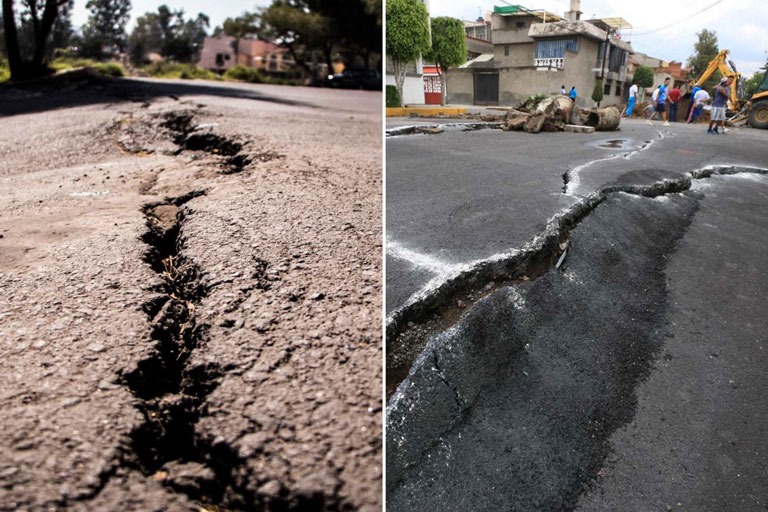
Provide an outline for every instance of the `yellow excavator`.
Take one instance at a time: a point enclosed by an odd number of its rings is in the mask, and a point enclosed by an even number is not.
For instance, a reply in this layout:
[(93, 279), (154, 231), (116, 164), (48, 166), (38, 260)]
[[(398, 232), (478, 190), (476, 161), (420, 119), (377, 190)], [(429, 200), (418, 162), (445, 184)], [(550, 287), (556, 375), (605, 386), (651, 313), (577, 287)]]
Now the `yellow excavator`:
[(727, 57), (730, 50), (722, 50), (709, 64), (707, 68), (698, 79), (691, 81), (689, 85), (691, 90), (696, 83), (702, 85), (715, 71), (719, 71), (723, 77), (733, 77), (735, 86), (731, 88), (731, 96), (729, 100), (729, 109), (732, 113), (728, 120), (731, 124), (747, 119), (748, 124), (755, 128), (768, 129), (768, 72), (765, 73), (756, 93), (749, 99), (744, 99), (740, 93), (743, 89), (742, 75), (736, 71), (735, 65)]

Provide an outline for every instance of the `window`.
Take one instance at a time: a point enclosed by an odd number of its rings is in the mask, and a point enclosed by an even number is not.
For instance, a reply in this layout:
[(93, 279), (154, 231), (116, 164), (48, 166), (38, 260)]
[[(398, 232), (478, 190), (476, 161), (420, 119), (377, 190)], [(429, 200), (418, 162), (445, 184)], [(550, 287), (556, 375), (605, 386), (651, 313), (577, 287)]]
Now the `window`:
[(505, 56), (509, 56), (509, 45), (507, 44), (508, 45), (504, 45), (504, 54)]
[(611, 88), (612, 80), (606, 80), (605, 84), (604, 85), (604, 95), (610, 95), (611, 93)]
[(525, 22), (521, 21), (516, 22), (516, 28), (521, 28), (525, 27)]
[(535, 59), (561, 58), (564, 57), (566, 50), (577, 52), (578, 50), (578, 38), (566, 38), (564, 39), (556, 39), (540, 40), (536, 41)]
[(617, 82), (615, 90), (615, 95), (617, 96), (621, 96), (621, 94), (623, 86), (623, 82)]

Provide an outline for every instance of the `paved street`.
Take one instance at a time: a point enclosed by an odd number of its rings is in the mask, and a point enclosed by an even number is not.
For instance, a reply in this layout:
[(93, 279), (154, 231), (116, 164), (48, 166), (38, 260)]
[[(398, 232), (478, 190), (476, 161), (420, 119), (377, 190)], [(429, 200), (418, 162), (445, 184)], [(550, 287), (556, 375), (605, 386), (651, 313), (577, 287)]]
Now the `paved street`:
[(194, 81), (121, 79), (52, 90), (0, 89), (0, 410), (0, 510), (272, 510), (381, 510), (381, 93)]
[(702, 126), (651, 127), (640, 121), (628, 121), (619, 132), (586, 135), (562, 133), (532, 134), (487, 130), (387, 138), (387, 310), (388, 318), (387, 497), (389, 510), (764, 510), (768, 493), (764, 476), (763, 429), (768, 412), (764, 374), (768, 326), (763, 302), (768, 286), (761, 264), (768, 223), (767, 132), (741, 128), (721, 136), (706, 135)]

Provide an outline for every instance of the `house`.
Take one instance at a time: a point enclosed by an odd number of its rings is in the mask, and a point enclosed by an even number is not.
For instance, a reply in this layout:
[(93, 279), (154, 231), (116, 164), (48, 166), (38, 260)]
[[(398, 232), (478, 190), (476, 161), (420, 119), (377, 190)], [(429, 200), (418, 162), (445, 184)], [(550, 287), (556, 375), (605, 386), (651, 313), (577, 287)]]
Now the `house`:
[(519, 5), (496, 6), (491, 14), (492, 52), (484, 53), (458, 68), (448, 71), (447, 102), (452, 104), (513, 105), (534, 94), (556, 94), (563, 85), (567, 90), (574, 85), (578, 91), (577, 104), (583, 107), (593, 107), (591, 95), (597, 81), (602, 78), (604, 86), (604, 105), (619, 103), (630, 76), (627, 69), (628, 59), (633, 50), (622, 38), (621, 31), (632, 26), (620, 18), (581, 20), (580, 0), (571, 0), (570, 7), (564, 18), (544, 10), (531, 10)]
[[(630, 76), (634, 76), (634, 72), (638, 66), (650, 67), (653, 71), (653, 85), (644, 90), (649, 93), (662, 84), (667, 78), (671, 78), (672, 86), (679, 88), (683, 94), (689, 93), (689, 76), (692, 69), (682, 67), (682, 63), (674, 61), (669, 62), (637, 52), (630, 56), (629, 71)], [(645, 97), (641, 95), (641, 101)]]
[[(410, 104), (425, 104), (424, 62), (421, 56), (414, 62), (408, 63), (406, 67), (406, 74), (403, 86), (403, 92), (401, 100), (403, 105)], [(389, 57), (387, 57), (385, 67), (385, 77), (386, 85), (396, 85), (393, 65)], [(430, 11), (429, 4), (429, 0), (418, 0), (425, 5), (428, 16)]]
[(239, 52), (235, 52), (236, 38), (222, 35), (214, 37), (206, 37), (204, 43), (199, 62), (200, 67), (221, 73), (236, 65), (240, 65), (256, 69), (271, 75), (280, 76), (291, 72), (295, 69), (294, 62), (287, 50), (273, 43), (255, 39), (240, 39), (237, 46)]

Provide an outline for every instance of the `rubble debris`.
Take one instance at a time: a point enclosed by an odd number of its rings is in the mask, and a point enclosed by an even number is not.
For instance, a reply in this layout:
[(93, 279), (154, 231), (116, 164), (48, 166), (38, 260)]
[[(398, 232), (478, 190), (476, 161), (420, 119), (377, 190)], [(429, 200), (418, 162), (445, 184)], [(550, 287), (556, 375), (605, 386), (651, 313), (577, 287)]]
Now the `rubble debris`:
[(618, 109), (613, 106), (607, 108), (583, 110), (573, 104), (570, 98), (558, 95), (541, 100), (533, 101), (533, 97), (529, 99), (507, 112), (502, 129), (506, 131), (523, 131), (530, 133), (564, 131), (579, 133), (591, 133), (595, 131), (612, 131), (618, 129), (621, 117)]
[(618, 129), (620, 123), (621, 117), (619, 109), (614, 106), (605, 108), (593, 109), (586, 112), (586, 120), (584, 124), (594, 127), (596, 131), (614, 131)]
[(524, 131), (528, 133), (538, 133), (542, 128), (547, 117), (543, 114), (538, 114), (533, 116), (528, 119), (523, 127)]
[(581, 133), (594, 133), (595, 128), (591, 126), (587, 126), (570, 124), (565, 124), (562, 131)]

